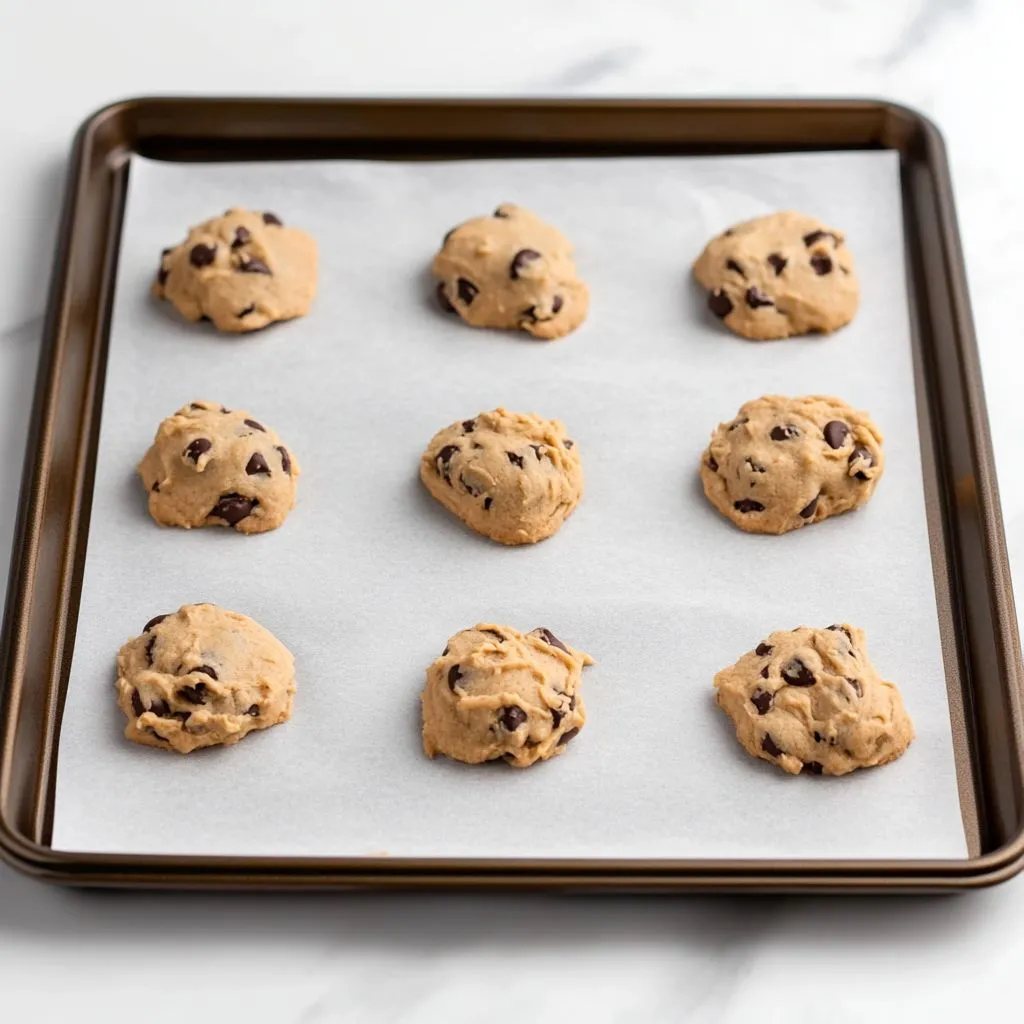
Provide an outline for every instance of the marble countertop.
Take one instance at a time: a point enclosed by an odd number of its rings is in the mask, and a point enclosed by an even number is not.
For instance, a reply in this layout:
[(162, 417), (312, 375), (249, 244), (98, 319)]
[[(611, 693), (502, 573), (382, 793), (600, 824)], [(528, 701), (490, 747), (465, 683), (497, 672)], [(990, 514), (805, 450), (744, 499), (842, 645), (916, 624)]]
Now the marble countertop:
[[(882, 96), (918, 107), (939, 123), (949, 147), (987, 390), (1011, 561), (1024, 579), (1024, 475), (1017, 473), (1016, 448), (1022, 429), (1019, 287), (1012, 253), (1024, 236), (1016, 101), (1024, 85), (1020, 46), (1024, 7), (1015, 0), (632, 0), (519, 0), (514, 5), (462, 0), (377, 0), (370, 6), (346, 0), (179, 0), (166, 6), (110, 0), (50, 7), (0, 0), (1, 137), (8, 139), (0, 171), (0, 438), (17, 479), (67, 149), (77, 123), (101, 104), (129, 95), (198, 93), (765, 96)], [(517, 896), (241, 895), (86, 893), (50, 889), (0, 867), (0, 1017), (13, 1022), (235, 1020), (274, 1024), (345, 1022), (615, 1021), (784, 1022), (983, 1019), (1017, 1000), (1024, 959), (1024, 877), (968, 897), (935, 899), (613, 898)], [(17, 493), (13, 485), (0, 491), (0, 556), (6, 561)]]

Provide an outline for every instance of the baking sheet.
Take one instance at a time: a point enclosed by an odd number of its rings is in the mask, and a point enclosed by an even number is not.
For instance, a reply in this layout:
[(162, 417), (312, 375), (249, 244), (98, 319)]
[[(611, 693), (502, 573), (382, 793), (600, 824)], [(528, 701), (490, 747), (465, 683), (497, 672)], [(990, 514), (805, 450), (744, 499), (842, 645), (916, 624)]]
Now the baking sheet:
[[(561, 857), (965, 857), (927, 534), (904, 273), (897, 155), (888, 152), (748, 157), (392, 163), (177, 165), (133, 159), (115, 306), (81, 615), (60, 740), (53, 845), (65, 850), (141, 853)], [(866, 628), (871, 656), (885, 677), (899, 681), (919, 737), (898, 763), (838, 779), (787, 776), (743, 752), (713, 700), (712, 676), (775, 629), (847, 620)], [(237, 746), (180, 757), (125, 743), (113, 691), (115, 653), (151, 616), (194, 601), (211, 601), (256, 617), (296, 653), (298, 691), (293, 720)], [(712, 428), (750, 398), (770, 393), (835, 393), (871, 413), (886, 435), (887, 473), (868, 508), (779, 538), (744, 535), (715, 512), (702, 497), (696, 465)], [(420, 749), (418, 698), (426, 666), (456, 630), (485, 619), (527, 629), (541, 624), (597, 658), (582, 684), (589, 721), (566, 755), (525, 771), (427, 760)], [(863, 305), (854, 323), (833, 337), (751, 345), (712, 322), (687, 268), (708, 237), (734, 221), (782, 208), (801, 208), (847, 230), (863, 286)], [(471, 534), (426, 495), (417, 479), (418, 455), (438, 427), (500, 404), (565, 420), (579, 446), (588, 483), (583, 503), (555, 539), (530, 548), (506, 549)], [(135, 467), (162, 417), (198, 397), (245, 409), (274, 426), (303, 463), (298, 505), (284, 528), (264, 536), (160, 529), (149, 520)], [(571, 237), (594, 299), (587, 323), (567, 339), (547, 344), (470, 328), (436, 310), (427, 266), (446, 229), (505, 200), (528, 205)], [(236, 339), (181, 322), (147, 294), (160, 251), (192, 224), (234, 204), (270, 210), (316, 234), (321, 252), (320, 293), (309, 318)]]

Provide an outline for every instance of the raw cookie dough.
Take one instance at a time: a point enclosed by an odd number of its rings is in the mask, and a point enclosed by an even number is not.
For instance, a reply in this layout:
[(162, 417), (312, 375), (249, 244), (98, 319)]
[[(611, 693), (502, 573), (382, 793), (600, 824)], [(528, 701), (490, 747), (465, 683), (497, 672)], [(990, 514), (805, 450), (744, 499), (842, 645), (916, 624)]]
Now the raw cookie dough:
[(851, 321), (859, 304), (859, 286), (852, 258), (841, 233), (802, 213), (779, 212), (735, 225), (710, 242), (692, 267), (695, 277), (709, 292), (708, 307), (736, 333), (751, 340), (780, 339), (812, 332), (830, 333)]
[(578, 733), (585, 721), (584, 707), (578, 693), (582, 668), (593, 663), (588, 654), (570, 648), (544, 627), (524, 634), (508, 626), (481, 624), (453, 635), (441, 656), (428, 668), (422, 699), (424, 751), (430, 757), (440, 754), (471, 764), (502, 758), (516, 767), (526, 767), (564, 752), (567, 743)]
[(837, 398), (825, 396), (786, 397), (766, 396), (744, 404), (734, 420), (719, 425), (702, 457), (700, 473), (706, 497), (718, 510), (746, 532), (781, 534), (864, 505), (871, 497), (884, 468), (881, 433), (866, 414), (854, 410)]
[(575, 330), (585, 319), (589, 302), (589, 288), (577, 277), (569, 239), (525, 208), (502, 203), (492, 215), (467, 221), (449, 231), (432, 263), (433, 274), (440, 279), (436, 292), (442, 307), (478, 327), (521, 329), (542, 340), (557, 339)]
[(127, 642), (119, 651), (117, 662), (117, 702), (128, 719), (125, 736), (136, 743), (187, 753), (201, 747), (235, 744), (249, 732), (281, 724), (290, 718), (295, 685), (293, 657), (280, 641), (249, 617), (209, 604), (185, 605), (175, 613), (157, 616), (146, 624), (142, 634)]
[(804, 627), (774, 633), (730, 667), (718, 672), (714, 679), (717, 703), (732, 718), (739, 741), (751, 755), (773, 762), (792, 775), (800, 773), (842, 775), (859, 768), (884, 764), (902, 755), (914, 737), (914, 729), (896, 685), (881, 679), (868, 657), (863, 630), (844, 624), (821, 629)]
[(561, 422), (499, 408), (450, 425), (434, 436), (420, 459), (420, 478), (433, 497), (477, 532), (502, 543), (512, 545), (534, 543), (555, 534), (579, 502), (583, 488), (583, 475), (578, 450)]
[(274, 431), (244, 411), (232, 411), (216, 403), (196, 400), (161, 422), (154, 441), (138, 469), (148, 493), (150, 514), (161, 525), (189, 528), (211, 525), (230, 526), (242, 533), (261, 533), (280, 526), (295, 503), (296, 483), (300, 471), (298, 462)]
[(234, 208), (191, 229), (184, 242), (164, 250), (152, 292), (159, 299), (168, 299), (187, 320), (210, 319), (218, 330), (235, 333), (260, 329), (271, 323), (306, 315), (315, 295), (317, 276), (317, 248), (313, 238), (301, 230), (285, 227), (275, 214)]

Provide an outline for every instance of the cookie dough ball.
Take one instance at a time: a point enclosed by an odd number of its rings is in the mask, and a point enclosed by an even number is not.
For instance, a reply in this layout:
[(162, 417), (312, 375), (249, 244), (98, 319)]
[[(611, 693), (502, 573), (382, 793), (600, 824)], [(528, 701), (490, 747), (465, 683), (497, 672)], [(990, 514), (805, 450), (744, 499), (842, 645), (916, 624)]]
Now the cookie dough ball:
[(719, 425), (703, 455), (700, 472), (706, 497), (719, 511), (746, 532), (780, 534), (859, 507), (871, 498), (884, 469), (881, 433), (865, 413), (856, 411), (838, 398), (823, 396), (798, 397), (766, 396), (744, 404), (734, 420)]
[(458, 315), (473, 326), (525, 330), (538, 339), (551, 340), (569, 334), (585, 320), (589, 302), (589, 289), (577, 276), (570, 242), (558, 231), (524, 208), (503, 203), (492, 215), (468, 221), (450, 230), (433, 262), (433, 274), (440, 279), (436, 292), (443, 308)]
[(839, 232), (802, 213), (780, 212), (735, 225), (710, 242), (692, 267), (696, 279), (709, 291), (708, 308), (737, 334), (752, 340), (772, 340), (815, 332), (830, 333), (851, 321), (859, 304), (859, 287), (851, 254)]
[(244, 411), (232, 411), (216, 403), (196, 400), (161, 422), (153, 443), (139, 466), (139, 473), (149, 495), (149, 511), (158, 524), (188, 528), (215, 525), (232, 527), (242, 533), (261, 533), (280, 526), (295, 503), (296, 483), (300, 471), (298, 462), (274, 431)]
[(856, 769), (884, 764), (902, 755), (914, 737), (914, 729), (896, 685), (882, 679), (868, 657), (863, 630), (844, 624), (821, 629), (802, 627), (794, 630), (775, 632), (737, 662), (714, 676), (717, 703), (733, 721), (739, 741), (751, 755), (776, 763), (788, 773), (843, 775)]
[(561, 422), (499, 408), (447, 427), (434, 436), (421, 458), (420, 478), (433, 497), (477, 532), (507, 545), (535, 543), (555, 534), (577, 505), (583, 491), (583, 475), (577, 447)]
[(201, 747), (235, 744), (250, 732), (283, 723), (290, 718), (295, 687), (293, 656), (282, 643), (251, 618), (210, 604), (183, 605), (176, 613), (156, 616), (147, 623), (141, 635), (125, 643), (117, 657), (117, 693), (119, 706), (127, 717), (126, 738), (140, 744), (187, 753)]
[(428, 669), (422, 698), (424, 752), (430, 757), (440, 754), (471, 764), (502, 758), (516, 767), (526, 767), (564, 752), (567, 743), (578, 733), (585, 721), (584, 707), (578, 693), (582, 669), (593, 662), (589, 655), (569, 647), (544, 627), (525, 634), (507, 626), (484, 624), (457, 633)]
[(219, 331), (237, 333), (257, 330), (274, 322), (306, 315), (317, 290), (317, 248), (313, 238), (301, 230), (285, 227), (275, 214), (234, 208), (191, 229), (185, 241), (163, 251), (153, 293), (158, 299), (167, 299), (188, 320), (210, 319)]

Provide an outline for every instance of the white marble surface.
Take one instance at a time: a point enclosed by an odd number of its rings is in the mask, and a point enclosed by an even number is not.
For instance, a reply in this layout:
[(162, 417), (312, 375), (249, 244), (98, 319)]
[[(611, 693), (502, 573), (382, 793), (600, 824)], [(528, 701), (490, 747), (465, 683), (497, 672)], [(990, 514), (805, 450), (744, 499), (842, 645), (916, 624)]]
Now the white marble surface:
[[(165, 4), (120, 0), (37, 4), (0, 0), (0, 137), (5, 138), (0, 184), (0, 440), (11, 470), (0, 496), (0, 553), (6, 562), (21, 452), (64, 159), (72, 130), (92, 108), (126, 95), (151, 93), (773, 95), (882, 95), (917, 106), (939, 122), (949, 144), (987, 386), (1011, 555), (1024, 579), (1024, 478), (1017, 471), (1016, 443), (1024, 424), (1024, 403), (1018, 401), (1020, 300), (1014, 247), (1024, 242), (1024, 203), (1018, 196), (1024, 7), (1018, 0), (509, 0), (377, 0), (369, 6), (350, 0), (181, 0)], [(617, 899), (465, 896), (224, 896), (78, 893), (52, 890), (0, 868), (0, 1020), (39, 1021), (220, 1020), (307, 1024), (334, 1022), (618, 1021), (773, 1022), (948, 1021), (994, 1019), (1003, 1006), (1016, 1006), (1024, 954), (1024, 878), (972, 896), (937, 900)]]

